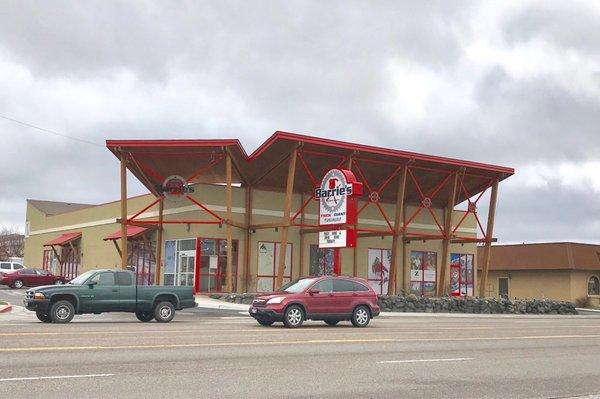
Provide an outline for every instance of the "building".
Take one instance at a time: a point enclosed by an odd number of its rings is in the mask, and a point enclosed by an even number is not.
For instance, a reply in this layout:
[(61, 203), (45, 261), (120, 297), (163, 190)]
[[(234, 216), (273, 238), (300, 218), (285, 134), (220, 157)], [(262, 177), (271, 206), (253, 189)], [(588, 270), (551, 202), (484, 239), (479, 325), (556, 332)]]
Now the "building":
[[(300, 276), (337, 273), (367, 278), (379, 294), (403, 290), (424, 296), (447, 292), (473, 296), (476, 279), (476, 244), (482, 242), (488, 249), (493, 239), (493, 222), (499, 182), (515, 173), (509, 168), (282, 132), (277, 132), (248, 156), (238, 140), (107, 140), (107, 146), (121, 162), (121, 200), (101, 205), (73, 204), (28, 200), (25, 264), (52, 268), (69, 277), (93, 268), (134, 267), (140, 284), (192, 285), (197, 292), (229, 291), (248, 292), (273, 290), (281, 283)], [(356, 230), (356, 248), (318, 248), (318, 205), (312, 194), (326, 172), (333, 168), (350, 169), (365, 188), (357, 204), (358, 222), (356, 226), (340, 226)], [(151, 193), (127, 199), (126, 172), (132, 173)], [(491, 191), (490, 209), (485, 230), (477, 206), (485, 191)], [(450, 281), (449, 260), (458, 257), (465, 260), (462, 272), (465, 277)], [(455, 209), (462, 202), (464, 210)], [(486, 279), (484, 266), (481, 278)]]
[[(518, 298), (546, 298), (558, 300), (574, 301), (580, 298), (590, 297), (590, 304), (600, 305), (600, 245), (587, 244), (568, 242), (552, 243), (520, 244), (514, 245), (495, 245), (491, 247), (491, 256), (489, 266), (489, 278), (485, 289), (487, 296)], [(483, 257), (483, 248), (479, 248), (478, 255), (480, 262)]]

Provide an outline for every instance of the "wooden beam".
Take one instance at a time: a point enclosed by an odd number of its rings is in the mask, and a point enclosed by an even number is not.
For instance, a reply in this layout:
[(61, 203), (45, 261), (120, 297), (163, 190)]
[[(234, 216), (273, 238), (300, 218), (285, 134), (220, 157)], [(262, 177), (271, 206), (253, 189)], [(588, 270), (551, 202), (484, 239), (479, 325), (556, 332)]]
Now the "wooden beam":
[(268, 169), (255, 179), (253, 180), (251, 184), (253, 187), (257, 185), (268, 175), (276, 168), (282, 164), (284, 162), (290, 157), (290, 154), (286, 154), (278, 160), (275, 164)]
[[(233, 275), (232, 270), (233, 266), (232, 235), (232, 228), (230, 224), (226, 224), (227, 258), (226, 262), (227, 266), (226, 275), (227, 292), (233, 292)], [(227, 216), (227, 220), (232, 220), (232, 165), (230, 153), (226, 153), (226, 198)]]
[(444, 234), (444, 238), (442, 241), (442, 255), (440, 271), (438, 277), (438, 281), (436, 293), (438, 297), (444, 294), (448, 294), (448, 288), (447, 288), (449, 277), (449, 270), (448, 266), (449, 262), (450, 239), (453, 211), (455, 204), (459, 173), (455, 171), (453, 184), (445, 211)]
[[(303, 234), (300, 234), (300, 238), (299, 259), (300, 266), (299, 267), (299, 277), (303, 277), (304, 275), (304, 247), (305, 243), (304, 236)], [(304, 224), (305, 216), (305, 210), (303, 209), (301, 210), (300, 219), (300, 224), (302, 225)], [(304, 205), (304, 193), (300, 193), (300, 203)]]
[(491, 193), (486, 232), (486, 243), (485, 243), (481, 276), (479, 290), (479, 297), (485, 297), (485, 290), (487, 281), (491, 251), (491, 246), (495, 217), (499, 181), (497, 178), (493, 184)]
[(232, 153), (229, 147), (225, 147), (225, 151), (226, 153), (231, 159), (233, 166), (245, 185), (249, 185), (249, 180), (247, 175), (244, 170), (240, 167), (235, 159), (232, 155)]
[(287, 227), (291, 225), (291, 222), (273, 222), (271, 223), (266, 223), (251, 225), (250, 224), (249, 229), (256, 229), (254, 230), (263, 229), (276, 228), (283, 227)]
[(388, 286), (388, 295), (396, 295), (397, 291), (397, 285), (399, 249), (399, 243), (404, 245), (402, 238), (404, 230), (403, 216), (405, 195), (405, 191), (408, 167), (408, 165), (404, 165), (403, 169), (398, 182), (398, 186), (396, 198), (395, 216), (394, 223), (394, 232), (392, 244), (392, 257), (390, 267)]
[(296, 146), (290, 156), (286, 186), (286, 192), (284, 206), (284, 212), (282, 221), (285, 225), (282, 227), (281, 238), (281, 245), (276, 277), (275, 288), (278, 289), (283, 284), (283, 276), (285, 265), (287, 246), (289, 225), (291, 224), (291, 220), (290, 215), (293, 195), (294, 181), (298, 148), (298, 146)]
[(54, 246), (51, 246), (51, 248), (62, 270), (63, 263)]
[(164, 208), (164, 198), (161, 198), (159, 205), (159, 213), (158, 217), (159, 223), (157, 234), (156, 253), (155, 262), (156, 260), (156, 270), (155, 274), (156, 278), (155, 284), (160, 286), (161, 276), (162, 240), (163, 225), (162, 227)]
[[(250, 268), (251, 246), (251, 234), (250, 229), (246, 229), (245, 239), (245, 243), (244, 272), (243, 278), (244, 284), (244, 292), (249, 292), (249, 274)], [(252, 186), (245, 186), (245, 208), (246, 212), (245, 219), (246, 226), (250, 226), (252, 222)]]
[(127, 232), (126, 234), (127, 226), (127, 176), (126, 172), (127, 168), (127, 156), (125, 151), (121, 148), (120, 159), (120, 183), (121, 205), (121, 268), (124, 270), (127, 266)]
[(119, 255), (120, 258), (121, 256), (121, 251), (119, 246), (117, 242), (117, 240), (111, 240), (113, 243)]
[(235, 220), (224, 219), (223, 222), (224, 224), (238, 228), (243, 230), (247, 230), (249, 228), (245, 224), (234, 221)]

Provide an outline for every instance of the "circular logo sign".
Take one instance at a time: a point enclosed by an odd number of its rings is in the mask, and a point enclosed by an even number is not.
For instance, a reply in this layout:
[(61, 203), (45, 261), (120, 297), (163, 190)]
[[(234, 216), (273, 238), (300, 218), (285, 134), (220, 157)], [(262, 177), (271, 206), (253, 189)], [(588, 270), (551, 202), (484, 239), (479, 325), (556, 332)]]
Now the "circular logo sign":
[(316, 189), (316, 195), (320, 202), (322, 210), (332, 213), (334, 213), (345, 209), (347, 198), (352, 192), (352, 186), (347, 184), (345, 175), (339, 169), (331, 169), (324, 177), (321, 182), (320, 188)]
[(171, 201), (178, 202), (184, 199), (185, 195), (194, 192), (194, 188), (190, 185), (187, 182), (182, 176), (176, 175), (171, 175), (165, 179), (163, 183), (161, 188), (165, 198)]

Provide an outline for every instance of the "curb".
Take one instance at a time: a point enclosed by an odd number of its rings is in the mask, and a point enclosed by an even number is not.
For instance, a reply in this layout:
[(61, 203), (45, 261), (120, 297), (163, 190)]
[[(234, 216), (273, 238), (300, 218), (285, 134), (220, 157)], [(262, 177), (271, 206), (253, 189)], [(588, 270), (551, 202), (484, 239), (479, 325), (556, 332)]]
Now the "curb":
[(8, 313), (12, 311), (12, 305), (10, 304), (6, 305), (0, 305), (0, 313)]

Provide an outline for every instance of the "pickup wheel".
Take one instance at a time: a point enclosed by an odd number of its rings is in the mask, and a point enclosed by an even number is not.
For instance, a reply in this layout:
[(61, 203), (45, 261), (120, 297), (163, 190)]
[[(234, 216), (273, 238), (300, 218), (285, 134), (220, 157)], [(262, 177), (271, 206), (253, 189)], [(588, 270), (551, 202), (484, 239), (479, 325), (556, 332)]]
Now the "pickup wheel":
[(138, 320), (142, 322), (148, 322), (154, 319), (154, 312), (150, 311), (136, 311), (135, 314)]
[(157, 304), (154, 310), (154, 316), (157, 322), (165, 323), (170, 322), (173, 318), (175, 314), (175, 309), (172, 303), (167, 301), (164, 301)]
[(45, 323), (51, 323), (52, 321), (49, 315), (45, 313), (40, 311), (36, 311), (36, 315), (39, 320)]
[(69, 323), (73, 319), (75, 311), (73, 304), (70, 302), (65, 300), (61, 300), (52, 304), (50, 311), (49, 316), (54, 323)]

